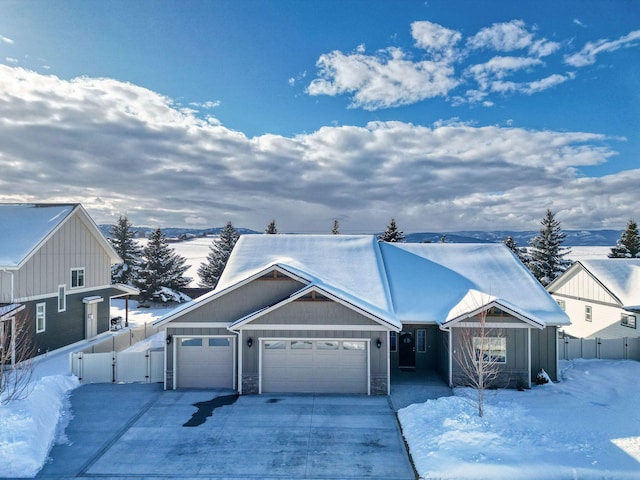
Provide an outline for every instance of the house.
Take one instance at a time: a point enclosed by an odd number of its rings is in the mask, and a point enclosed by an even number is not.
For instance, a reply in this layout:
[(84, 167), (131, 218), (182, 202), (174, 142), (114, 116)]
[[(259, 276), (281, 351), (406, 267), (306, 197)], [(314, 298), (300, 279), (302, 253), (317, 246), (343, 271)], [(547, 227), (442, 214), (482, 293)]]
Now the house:
[(0, 204), (0, 340), (6, 341), (15, 335), (16, 323), (23, 315), (33, 340), (33, 354), (38, 355), (98, 334), (110, 328), (110, 298), (136, 293), (135, 289), (120, 285), (111, 285), (111, 265), (122, 261), (118, 255), (80, 204)]
[(571, 325), (563, 327), (563, 331), (570, 336), (578, 338), (597, 338), (608, 339), (640, 336), (640, 332), (637, 328), (637, 317), (640, 313), (640, 259), (594, 259), (577, 261), (560, 276), (547, 286), (547, 290), (565, 311), (571, 320)]
[(153, 323), (166, 330), (165, 389), (229, 387), (242, 393), (295, 392), (389, 394), (394, 375), (402, 369), (419, 377), (435, 370), (450, 385), (461, 383), (456, 360), (465, 332), (477, 332), (478, 320), (486, 315), (486, 324), (494, 333), (490, 354), (502, 362), (502, 383), (528, 386), (542, 367), (555, 379), (557, 375), (557, 329), (570, 323), (566, 315), (510, 250), (501, 244), (424, 244), (380, 243), (374, 236), (323, 235), (242, 235), (236, 245), (215, 290), (179, 307)]

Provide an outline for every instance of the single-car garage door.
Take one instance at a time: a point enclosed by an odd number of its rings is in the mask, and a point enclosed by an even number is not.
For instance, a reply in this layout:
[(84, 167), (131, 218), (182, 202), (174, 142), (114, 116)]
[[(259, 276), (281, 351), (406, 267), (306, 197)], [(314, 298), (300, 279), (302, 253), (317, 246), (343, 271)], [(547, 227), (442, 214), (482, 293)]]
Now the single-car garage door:
[(356, 340), (265, 340), (262, 345), (262, 392), (328, 393), (367, 393), (368, 366), (367, 361), (367, 342)]
[(205, 337), (203, 338), (178, 338), (177, 343), (177, 388), (233, 388), (233, 337)]

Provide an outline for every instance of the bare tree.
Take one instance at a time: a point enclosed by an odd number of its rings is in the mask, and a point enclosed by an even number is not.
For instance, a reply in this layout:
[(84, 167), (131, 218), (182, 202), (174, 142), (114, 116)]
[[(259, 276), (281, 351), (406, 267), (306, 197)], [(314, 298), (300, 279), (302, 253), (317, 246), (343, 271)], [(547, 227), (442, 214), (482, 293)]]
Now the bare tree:
[(33, 360), (35, 352), (35, 345), (32, 338), (33, 332), (31, 318), (28, 311), (21, 305), (8, 305), (0, 323), (0, 405), (8, 404), (12, 401), (23, 399), (31, 393), (32, 387), (31, 381), (34, 367)]
[(478, 416), (482, 417), (484, 413), (484, 404), (485, 390), (495, 385), (496, 380), (502, 371), (506, 358), (506, 338), (501, 330), (488, 328), (487, 323), (488, 309), (483, 309), (476, 317), (478, 326), (470, 327), (455, 327), (451, 329), (451, 333), (456, 332), (456, 351), (454, 357), (456, 362), (460, 369), (456, 376), (456, 384), (465, 386), (475, 389), (477, 393)]

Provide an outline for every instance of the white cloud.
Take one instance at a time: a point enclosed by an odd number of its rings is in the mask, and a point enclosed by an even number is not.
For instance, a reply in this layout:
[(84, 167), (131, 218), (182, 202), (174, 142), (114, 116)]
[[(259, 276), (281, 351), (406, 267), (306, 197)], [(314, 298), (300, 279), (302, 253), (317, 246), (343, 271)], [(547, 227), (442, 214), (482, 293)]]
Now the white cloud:
[(351, 107), (373, 110), (411, 104), (426, 99), (445, 95), (459, 84), (454, 77), (454, 68), (446, 64), (430, 61), (413, 62), (406, 57), (403, 51), (397, 48), (389, 48), (374, 55), (366, 55), (360, 47), (355, 53), (347, 54), (337, 51), (322, 55), (316, 64), (319, 70), (318, 77), (311, 82), (306, 90), (309, 95), (325, 95), (352, 94)]
[(262, 230), (273, 217), (282, 231), (329, 232), (333, 219), (340, 215), (343, 232), (369, 232), (382, 229), (393, 215), (405, 232), (437, 229), (506, 228), (536, 228), (547, 206), (562, 213), (563, 227), (599, 226), (618, 219), (623, 227), (640, 199), (637, 187), (640, 171), (627, 171), (601, 179), (577, 176), (576, 167), (604, 163), (615, 153), (607, 144), (613, 140), (594, 133), (539, 131), (495, 126), (479, 127), (453, 120), (428, 127), (399, 122), (374, 122), (364, 126), (326, 126), (313, 133), (287, 137), (269, 134), (251, 138), (217, 123), (212, 124), (177, 106), (174, 101), (147, 89), (110, 79), (79, 78), (67, 81), (15, 67), (0, 66), (0, 189), (0, 201), (82, 201), (98, 223), (111, 223), (124, 211), (135, 224), (178, 226), (193, 223), (220, 226), (230, 219), (237, 226)]
[(437, 61), (451, 61), (457, 54), (455, 47), (462, 37), (461, 33), (457, 31), (449, 29), (438, 24), (427, 21), (418, 21), (411, 24), (411, 31), (417, 47), (424, 49)]
[(15, 58), (11, 57), (5, 57), (5, 61), (8, 63), (14, 64), (14, 65), (19, 63), (19, 60)]
[(485, 63), (473, 65), (467, 69), (467, 73), (475, 79), (481, 91), (491, 90), (491, 84), (496, 80), (502, 79), (516, 71), (526, 69), (542, 64), (542, 61), (534, 58), (505, 56), (496, 56)]
[(487, 48), (503, 52), (508, 52), (527, 48), (533, 43), (533, 34), (526, 30), (523, 20), (513, 20), (509, 22), (499, 23), (495, 23), (490, 27), (483, 28), (476, 34), (467, 40), (467, 46), (472, 49), (480, 49)]
[(2, 35), (0, 35), (0, 43), (14, 44), (14, 41), (11, 39)]
[(220, 106), (221, 102), (219, 101), (206, 101), (204, 102), (190, 102), (189, 105), (197, 108), (210, 109), (216, 108)]
[(570, 55), (566, 55), (564, 59), (565, 63), (574, 67), (582, 67), (595, 64), (597, 55), (607, 52), (612, 52), (622, 48), (636, 47), (640, 39), (640, 30), (635, 30), (626, 35), (621, 37), (616, 40), (608, 40), (602, 39), (595, 42), (588, 42), (581, 51), (575, 53)]

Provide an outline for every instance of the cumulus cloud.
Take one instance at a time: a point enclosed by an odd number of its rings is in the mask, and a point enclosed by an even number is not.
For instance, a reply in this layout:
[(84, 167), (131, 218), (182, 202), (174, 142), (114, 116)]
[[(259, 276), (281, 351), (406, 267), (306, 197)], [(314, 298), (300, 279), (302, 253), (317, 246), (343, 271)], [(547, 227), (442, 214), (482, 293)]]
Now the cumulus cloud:
[(640, 30), (636, 30), (615, 40), (608, 40), (602, 39), (595, 42), (589, 42), (583, 47), (581, 51), (565, 56), (565, 63), (574, 67), (583, 67), (594, 64), (598, 55), (602, 53), (611, 52), (615, 51), (621, 48), (628, 48), (637, 46), (640, 40)]
[(83, 77), (67, 81), (15, 67), (0, 66), (0, 193), (0, 202), (82, 201), (98, 223), (111, 223), (124, 211), (135, 224), (170, 226), (195, 225), (221, 225), (229, 219), (237, 226), (260, 230), (274, 217), (283, 231), (329, 232), (333, 219), (340, 216), (344, 232), (369, 232), (382, 229), (393, 215), (405, 231), (486, 228), (536, 228), (547, 206), (560, 211), (564, 227), (579, 226), (588, 212), (592, 227), (618, 219), (623, 226), (640, 198), (636, 187), (640, 171), (622, 172), (599, 180), (578, 176), (575, 168), (603, 163), (616, 153), (608, 144), (617, 140), (593, 133), (540, 131), (492, 126), (476, 126), (453, 119), (426, 126), (397, 122), (373, 122), (363, 126), (326, 126), (314, 132), (290, 137), (268, 134), (250, 138), (219, 123), (212, 124), (177, 106), (173, 100), (138, 86), (113, 80)]
[(431, 61), (411, 61), (401, 49), (392, 47), (378, 52), (373, 55), (366, 55), (361, 47), (350, 55), (337, 51), (321, 55), (316, 64), (319, 70), (318, 77), (311, 82), (306, 90), (309, 95), (334, 95), (347, 93), (352, 95), (351, 107), (372, 110), (410, 104), (426, 99), (445, 95), (459, 83), (453, 76), (455, 70), (448, 64)]
[[(533, 30), (529, 30), (522, 20), (513, 20), (484, 28), (464, 41), (462, 33), (430, 21), (416, 21), (411, 24), (411, 34), (421, 59), (415, 60), (412, 54), (398, 47), (382, 49), (371, 55), (366, 55), (364, 45), (360, 45), (353, 53), (347, 53), (337, 50), (321, 55), (316, 64), (318, 69), (317, 78), (311, 81), (306, 90), (308, 95), (348, 95), (351, 99), (350, 107), (371, 110), (402, 106), (437, 97), (441, 97), (455, 106), (467, 103), (476, 103), (488, 106), (494, 105), (494, 100), (486, 98), (493, 92), (533, 94), (560, 84), (560, 79), (569, 80), (573, 76), (558, 73), (520, 83), (506, 82), (511, 88), (505, 88), (504, 78), (522, 70), (535, 76), (535, 70), (546, 66), (541, 59), (557, 52), (562, 45), (544, 38), (538, 38)], [(518, 52), (517, 56), (495, 56), (484, 62), (475, 59), (484, 52)], [(463, 93), (455, 93), (456, 89), (474, 80), (478, 84), (468, 89)], [(295, 85), (297, 79), (291, 78), (288, 83)], [(459, 68), (464, 61), (468, 64), (466, 68)]]

